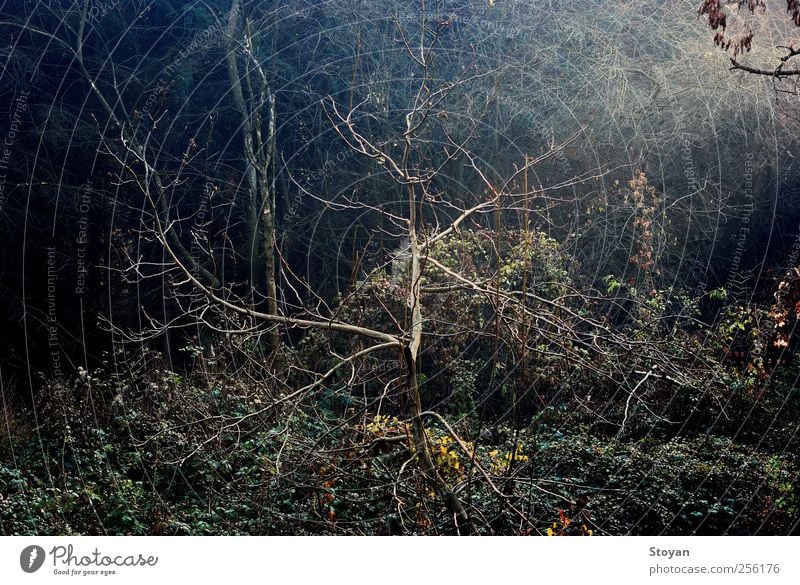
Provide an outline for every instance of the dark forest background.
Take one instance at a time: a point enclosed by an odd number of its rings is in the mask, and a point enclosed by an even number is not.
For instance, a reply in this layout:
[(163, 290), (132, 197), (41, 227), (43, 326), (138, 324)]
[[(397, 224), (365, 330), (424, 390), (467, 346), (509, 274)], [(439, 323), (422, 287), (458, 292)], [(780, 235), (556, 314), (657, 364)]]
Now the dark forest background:
[(7, 534), (791, 534), (799, 529), (797, 316), (800, 311), (800, 184), (796, 52), (800, 8), (791, 2), (624, 2), (418, 1), (0, 1), (0, 254), (2, 430), (0, 434), (0, 532)]

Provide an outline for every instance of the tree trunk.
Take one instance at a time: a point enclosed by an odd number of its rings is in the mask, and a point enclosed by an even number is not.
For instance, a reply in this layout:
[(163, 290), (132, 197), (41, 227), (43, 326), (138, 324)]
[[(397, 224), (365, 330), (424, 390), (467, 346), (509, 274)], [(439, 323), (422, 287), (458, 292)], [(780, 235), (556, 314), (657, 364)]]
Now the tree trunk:
[(416, 229), (415, 193), (413, 185), (409, 185), (409, 200), (411, 204), (409, 224), (409, 239), (411, 262), (408, 278), (409, 289), (407, 302), (410, 312), (409, 336), (403, 348), (403, 358), (406, 370), (405, 386), (413, 443), (420, 467), (426, 480), (443, 499), (454, 518), (456, 534), (475, 534), (474, 528), (468, 514), (451, 487), (436, 469), (430, 449), (422, 417), (422, 411), (417, 363), (423, 328), (421, 304), (421, 274), (420, 251)]
[[(273, 185), (269, 176), (274, 153), (275, 127), (275, 113), (274, 100), (271, 96), (265, 103), (263, 99), (249, 108), (245, 102), (241, 78), (236, 57), (238, 46), (235, 39), (239, 37), (241, 14), (241, 0), (233, 0), (226, 29), (228, 41), (226, 60), (234, 105), (240, 116), (246, 181), (248, 190), (247, 224), (250, 246), (248, 253), (250, 272), (254, 292), (263, 282), (266, 301), (266, 314), (278, 315), (277, 301), (276, 270), (274, 251), (276, 245), (273, 195)], [(273, 358), (280, 346), (279, 327), (272, 325), (268, 331), (267, 342)], [(269, 123), (266, 145), (261, 134), (261, 108), (268, 107)], [(264, 75), (261, 71), (262, 96), (268, 91)], [(249, 96), (254, 103), (253, 90), (248, 79)], [(249, 50), (249, 37), (246, 41)]]

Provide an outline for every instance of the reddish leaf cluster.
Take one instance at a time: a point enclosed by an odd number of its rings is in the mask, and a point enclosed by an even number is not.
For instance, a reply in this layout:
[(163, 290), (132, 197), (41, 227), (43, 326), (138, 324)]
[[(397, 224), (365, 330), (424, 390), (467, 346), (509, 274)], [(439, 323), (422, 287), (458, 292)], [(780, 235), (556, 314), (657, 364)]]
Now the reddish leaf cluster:
[(724, 34), (720, 32), (716, 33), (714, 37), (714, 44), (726, 51), (730, 49), (733, 45), (734, 49), (734, 58), (740, 53), (749, 52), (751, 49), (751, 45), (754, 34), (751, 30), (746, 35), (738, 39), (733, 39), (724, 36)]
[(800, 26), (800, 0), (787, 0), (787, 10), (790, 14), (793, 22), (796, 26)]
[(628, 182), (633, 198), (637, 212), (633, 222), (639, 247), (638, 253), (632, 256), (629, 260), (644, 271), (650, 271), (654, 266), (652, 219), (657, 207), (657, 197), (655, 189), (648, 184), (648, 180), (644, 172), (637, 170), (633, 179)]
[[(766, 9), (763, 0), (708, 0), (704, 0), (698, 10), (698, 15), (707, 16), (709, 25), (714, 30), (718, 30), (714, 37), (714, 44), (727, 51), (733, 47), (735, 58), (739, 53), (750, 52), (754, 33), (751, 29), (741, 37), (733, 39), (726, 36), (727, 18), (723, 5), (736, 5), (738, 9), (745, 9), (753, 13), (758, 8)], [(800, 15), (800, 0), (788, 0), (789, 4), (796, 4)]]
[(773, 323), (774, 335), (772, 341), (772, 346), (781, 350), (789, 348), (795, 333), (800, 314), (800, 270), (796, 267), (788, 271), (784, 279), (780, 281), (774, 295), (775, 301), (768, 314)]
[(722, 8), (720, 0), (704, 0), (704, 1), (698, 10), (699, 15), (707, 15), (709, 24), (713, 30), (717, 30), (719, 28), (725, 29), (727, 24), (726, 19), (726, 15)]
[(733, 41), (729, 40), (726, 41), (723, 48), (727, 51), (732, 45), (734, 48), (734, 57), (741, 53), (747, 52), (751, 51), (752, 41), (755, 33), (751, 30), (743, 36)]

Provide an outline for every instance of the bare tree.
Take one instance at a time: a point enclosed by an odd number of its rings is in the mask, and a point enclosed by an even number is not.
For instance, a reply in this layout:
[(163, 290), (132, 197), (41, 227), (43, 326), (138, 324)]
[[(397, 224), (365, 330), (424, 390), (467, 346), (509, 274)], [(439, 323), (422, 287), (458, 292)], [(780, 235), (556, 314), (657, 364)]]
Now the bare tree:
[[(454, 24), (438, 3), (424, 3), (411, 20), (395, 13), (392, 24), (403, 63), (414, 72), (390, 100), (399, 108), (386, 111), (386, 95), (360, 97), (353, 86), (360, 77), (360, 39), (357, 35), (349, 90), (323, 100), (328, 123), (348, 152), (363, 163), (371, 184), (390, 187), (380, 193), (387, 201), (363, 200), (346, 192), (337, 198), (292, 181), (297, 191), (330, 211), (375, 216), (384, 236), (399, 247), (389, 258), (370, 257), (367, 246), (357, 254), (350, 287), (330, 305), (315, 289), (315, 283), (296, 274), (276, 241), (276, 103), (255, 29), (240, 0), (234, 0), (223, 18), (214, 16), (225, 47), (225, 99), (230, 98), (242, 145), (237, 165), (246, 195), (243, 202), (248, 250), (243, 254), (253, 280), (245, 290), (225, 277), (216, 262), (235, 228), (215, 232), (190, 209), (188, 219), (170, 201), (206, 176), (203, 162), (212, 156), (194, 134), (166, 166), (158, 130), (167, 115), (163, 108), (134, 115), (122, 87), (113, 80), (100, 84), (83, 51), (88, 2), (75, 18), (75, 38), (56, 42), (69, 50), (111, 123), (102, 132), (103, 152), (113, 163), (116, 185), (143, 201), (139, 234), (163, 254), (157, 261), (128, 250), (124, 273), (136, 284), (155, 278), (167, 283), (175, 318), (147, 316), (140, 331), (115, 331), (134, 342), (145, 342), (184, 324), (201, 327), (237, 345), (257, 344), (266, 331), (270, 352), (286, 351), (287, 357), (258, 382), (259, 406), (244, 414), (205, 416), (185, 422), (187, 427), (213, 421), (216, 431), (185, 448), (175, 461), (185, 462), (211, 443), (266, 414), (291, 416), (327, 391), (329, 383), (339, 379), (347, 390), (377, 382), (380, 391), (363, 399), (361, 412), (346, 412), (346, 421), (380, 415), (382, 403), (396, 398), (396, 413), (403, 416), (390, 435), (367, 441), (364, 451), (386, 444), (404, 445), (405, 462), (392, 471), (394, 500), (402, 518), (409, 494), (425, 509), (446, 509), (448, 531), (460, 534), (491, 532), (492, 521), (469, 496), (478, 483), (524, 531), (540, 530), (515, 490), (525, 463), (519, 451), (523, 401), (532, 400), (543, 410), (553, 398), (537, 391), (563, 387), (561, 379), (591, 371), (611, 389), (612, 397), (600, 405), (587, 394), (576, 401), (624, 436), (640, 411), (666, 421), (655, 406), (655, 381), (703, 394), (718, 370), (713, 360), (703, 361), (658, 334), (675, 326), (654, 283), (654, 251), (665, 239), (652, 224), (658, 198), (643, 172), (636, 172), (626, 193), (634, 228), (626, 241), (642, 274), (639, 287), (614, 281), (608, 289), (627, 287), (627, 299), (571, 282), (558, 243), (534, 226), (553, 224), (549, 212), (559, 204), (575, 205), (579, 186), (605, 181), (607, 165), (592, 165), (588, 171), (571, 173), (560, 157), (586, 134), (581, 123), (563, 139), (537, 132), (535, 154), (501, 157), (491, 166), (479, 155), (481, 119), (458, 119), (459, 106), (499, 82), (498, 71), (440, 59), (442, 43)], [(488, 359), (500, 370), (507, 366), (498, 356), (507, 352), (516, 371), (503, 375), (511, 392), (512, 445), (506, 459), (491, 470), (475, 454), (481, 434), (448, 419), (433, 402), (423, 400), (425, 372), (450, 366), (436, 345), (464, 343), (478, 340), (493, 350)], [(320, 344), (320, 365), (291, 359), (292, 352), (281, 346), (280, 330)], [(430, 427), (435, 423), (468, 464), (468, 472), (455, 474), (439, 459), (443, 443), (434, 444)], [(628, 329), (611, 325), (597, 306), (614, 305)], [(373, 323), (357, 311), (369, 303), (382, 317)], [(524, 485), (552, 496), (536, 477), (527, 477)], [(280, 283), (293, 302), (279, 304)], [(56, 39), (52, 33), (31, 27), (28, 32)], [(537, 180), (545, 165), (553, 180)], [(302, 445), (303, 457), (312, 458), (313, 446)], [(476, 84), (480, 88), (465, 100), (465, 92)], [(262, 285), (265, 309), (258, 307)]]
[[(257, 286), (261, 281), (265, 283), (266, 313), (273, 315), (278, 315), (275, 252), (276, 235), (275, 214), (275, 141), (276, 137), (275, 100), (270, 90), (264, 66), (258, 59), (250, 21), (241, 15), (241, 0), (235, 0), (229, 12), (226, 30), (228, 52), (226, 58), (234, 106), (241, 118), (240, 130), (243, 142), (245, 174), (247, 185), (247, 233), (252, 234), (252, 241), (249, 253), (251, 275)], [(274, 353), (279, 349), (280, 341), (277, 326), (269, 329), (269, 348)], [(245, 56), (244, 77), (240, 72), (237, 57), (240, 52)], [(243, 91), (243, 80), (248, 92), (248, 102)], [(267, 116), (266, 125), (261, 118)]]

